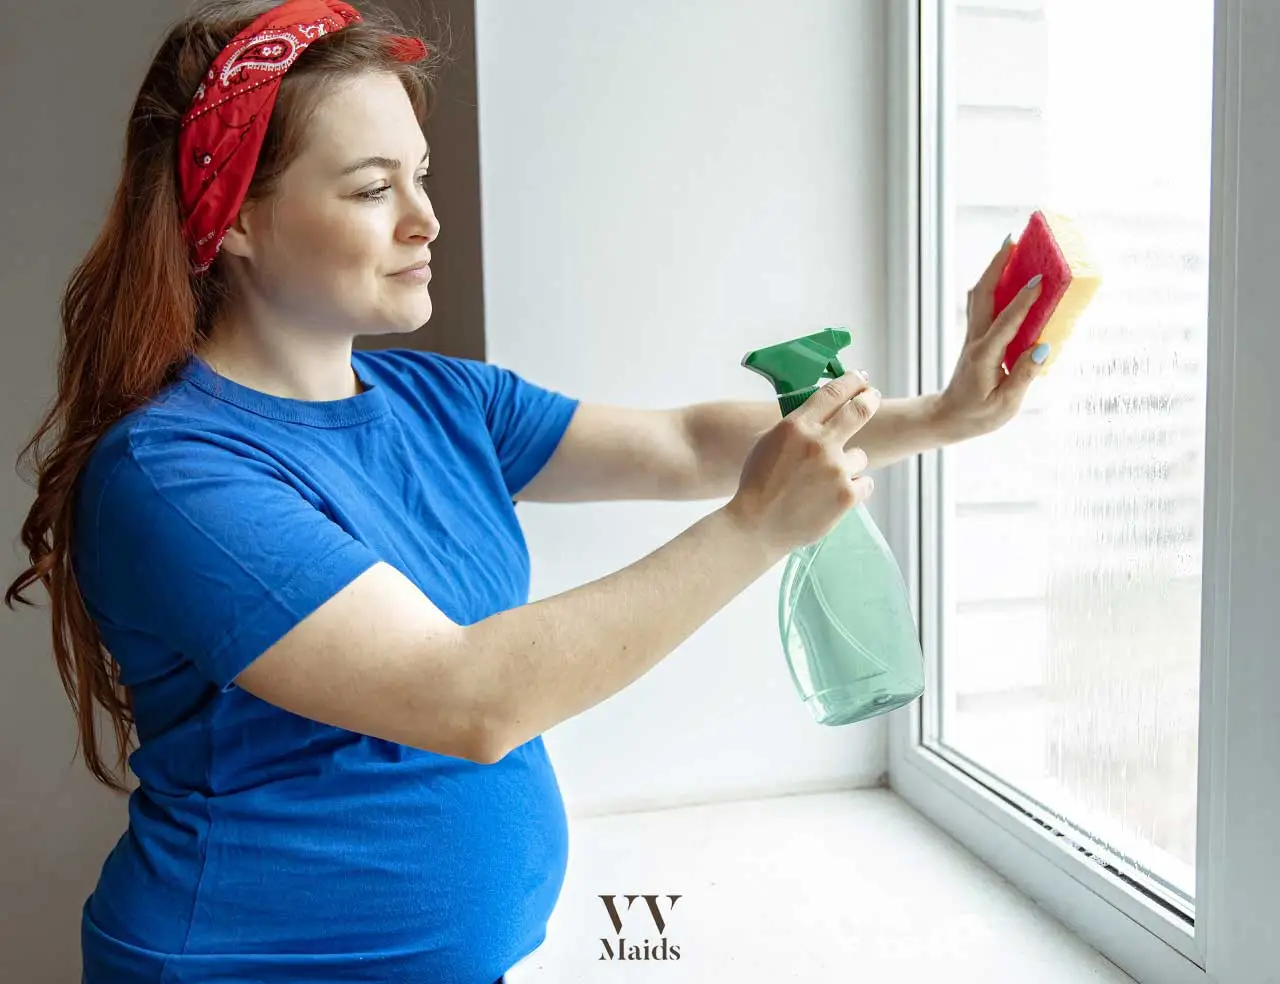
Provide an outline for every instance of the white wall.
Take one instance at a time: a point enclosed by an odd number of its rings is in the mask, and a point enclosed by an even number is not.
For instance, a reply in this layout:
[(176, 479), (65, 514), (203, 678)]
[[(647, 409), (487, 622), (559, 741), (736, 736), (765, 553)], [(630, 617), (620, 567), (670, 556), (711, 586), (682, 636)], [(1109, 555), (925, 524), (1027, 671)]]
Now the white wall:
[[(768, 385), (737, 364), (747, 350), (833, 325), (846, 325), (855, 334), (848, 360), (883, 379), (885, 350), (885, 3), (881, 0), (809, 0), (789, 5), (760, 0), (725, 2), (554, 0), (525, 4), (480, 0), (476, 14), (487, 358), (586, 400), (659, 407), (715, 398), (770, 398)], [(875, 783), (886, 767), (884, 719), (838, 729), (817, 727), (796, 697), (778, 643), (775, 616), (779, 568), (741, 595), (669, 658), (626, 690), (547, 734), (570, 811), (584, 813), (756, 793)], [(623, 567), (659, 546), (716, 504), (522, 505), (534, 561), (534, 596), (553, 594)]]

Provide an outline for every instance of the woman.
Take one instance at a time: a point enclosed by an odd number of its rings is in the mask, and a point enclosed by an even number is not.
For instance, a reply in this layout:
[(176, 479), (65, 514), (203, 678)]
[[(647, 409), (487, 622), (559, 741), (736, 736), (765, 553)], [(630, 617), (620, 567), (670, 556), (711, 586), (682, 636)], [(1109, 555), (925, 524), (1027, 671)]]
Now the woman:
[[(969, 336), (948, 388), (929, 397), (886, 401), (857, 373), (832, 382), (781, 423), (775, 404), (705, 404), (662, 413), (581, 404), (496, 366), (407, 350), (352, 351), (355, 336), (414, 331), (431, 316), (429, 250), (440, 230), (426, 190), (430, 58), (424, 46), (334, 0), (225, 0), (201, 5), (163, 41), (131, 112), (123, 174), (104, 230), (68, 284), (57, 404), (36, 435), (39, 492), (22, 532), (32, 563), (8, 590), (10, 605), (38, 581), (52, 596), (53, 648), (93, 775), (122, 791), (126, 757), (140, 783), (129, 799), (129, 823), (83, 910), (84, 979), (90, 983), (376, 981), (488, 984), (539, 945), (562, 883), (568, 845), (560, 793), (540, 735), (636, 680), (791, 549), (819, 538), (872, 489), (868, 472), (909, 454), (992, 430), (1015, 415), (1037, 367), (1027, 359), (1006, 376), (999, 355), (1039, 290), (1033, 285), (993, 323), (991, 290), (1008, 254), (1005, 244), (970, 295)], [(528, 604), (529, 566), (514, 501), (729, 497), (726, 503), (635, 565), (559, 596)], [(101, 751), (92, 721), (97, 709), (114, 725), (115, 759)]]

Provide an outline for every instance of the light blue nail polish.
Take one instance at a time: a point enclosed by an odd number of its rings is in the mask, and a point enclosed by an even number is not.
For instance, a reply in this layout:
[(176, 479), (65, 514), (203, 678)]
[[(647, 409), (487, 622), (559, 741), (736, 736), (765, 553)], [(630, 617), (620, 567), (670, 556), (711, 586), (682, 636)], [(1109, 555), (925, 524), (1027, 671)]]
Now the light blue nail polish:
[(1032, 289), (1042, 281), (1042, 274), (1037, 274), (1030, 279), (1026, 285), (1026, 289)]
[(1009, 234), (1004, 241), (1002, 245), (1002, 249), (1007, 247), (1012, 244), (1013, 238), (1012, 234)]
[(1047, 359), (1050, 353), (1051, 347), (1049, 343), (1039, 343), (1033, 350), (1031, 354), (1032, 361), (1037, 364), (1043, 364)]

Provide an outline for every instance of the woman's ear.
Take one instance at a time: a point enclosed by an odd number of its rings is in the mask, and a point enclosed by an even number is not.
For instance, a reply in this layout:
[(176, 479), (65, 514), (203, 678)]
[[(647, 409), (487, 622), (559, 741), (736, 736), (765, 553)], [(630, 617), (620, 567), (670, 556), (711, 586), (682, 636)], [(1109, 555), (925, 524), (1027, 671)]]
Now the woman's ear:
[(256, 210), (257, 203), (246, 201), (241, 207), (233, 223), (227, 231), (222, 241), (221, 251), (247, 259), (253, 259), (255, 246), (260, 234), (257, 220), (261, 217)]

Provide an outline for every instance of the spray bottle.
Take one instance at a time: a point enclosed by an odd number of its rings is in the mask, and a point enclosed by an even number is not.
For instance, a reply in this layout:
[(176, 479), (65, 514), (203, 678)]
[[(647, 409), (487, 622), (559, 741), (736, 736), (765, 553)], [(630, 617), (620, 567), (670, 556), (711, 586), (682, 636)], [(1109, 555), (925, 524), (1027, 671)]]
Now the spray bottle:
[[(905, 583), (890, 548), (863, 505), (851, 509), (822, 540), (791, 552), (782, 575), (778, 614), (782, 644), (796, 690), (819, 724), (834, 726), (849, 724), (905, 706), (924, 691), (924, 661)], [(817, 391), (820, 380), (844, 375), (837, 353), (852, 341), (848, 330), (830, 329), (748, 353), (740, 364), (770, 380), (785, 417)]]

